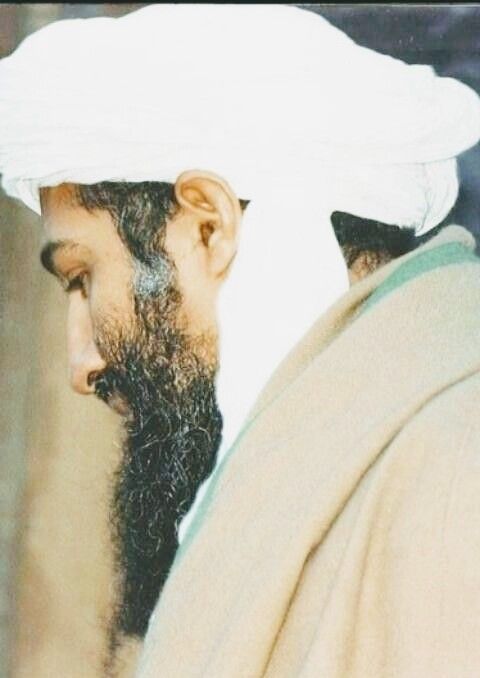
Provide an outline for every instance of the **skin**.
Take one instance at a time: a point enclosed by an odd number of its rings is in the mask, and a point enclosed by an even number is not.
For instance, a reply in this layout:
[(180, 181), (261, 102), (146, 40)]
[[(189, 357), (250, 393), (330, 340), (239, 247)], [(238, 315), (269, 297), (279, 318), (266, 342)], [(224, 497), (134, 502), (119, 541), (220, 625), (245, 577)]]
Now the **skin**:
[[(68, 293), (67, 338), (71, 387), (77, 392), (85, 395), (94, 394), (94, 378), (107, 367), (95, 344), (96, 329), (102, 318), (112, 318), (121, 323), (127, 323), (133, 314), (132, 284), (134, 271), (131, 258), (119, 236), (109, 213), (100, 209), (92, 213), (74, 203), (72, 185), (64, 184), (57, 187), (42, 189), (41, 196), (45, 241), (42, 251), (42, 263), (59, 281)], [(218, 292), (237, 251), (238, 235), (242, 212), (238, 198), (228, 184), (221, 178), (209, 172), (192, 170), (181, 174), (175, 184), (175, 193), (179, 208), (166, 227), (165, 249), (175, 262), (183, 303), (179, 311), (179, 325), (193, 340), (200, 336), (212, 337), (207, 346), (202, 342), (203, 355), (199, 356), (207, 365), (216, 362), (218, 330), (215, 315), (215, 306)], [(109, 403), (121, 412), (122, 403)]]
[(381, 266), (389, 262), (392, 258), (386, 253), (380, 255), (376, 253), (367, 252), (363, 252), (354, 260), (348, 271), (349, 281), (351, 286), (358, 282)]

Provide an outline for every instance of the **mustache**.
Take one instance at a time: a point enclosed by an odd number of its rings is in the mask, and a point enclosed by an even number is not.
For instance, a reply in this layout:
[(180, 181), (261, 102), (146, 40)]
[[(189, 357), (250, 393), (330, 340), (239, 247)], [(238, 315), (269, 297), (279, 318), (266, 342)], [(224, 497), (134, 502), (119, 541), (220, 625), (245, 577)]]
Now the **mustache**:
[(158, 396), (156, 384), (160, 381), (165, 387), (168, 380), (167, 370), (161, 369), (153, 375), (149, 374), (149, 370), (129, 361), (124, 365), (117, 367), (109, 366), (95, 379), (94, 386), (95, 395), (102, 401), (108, 405), (118, 396), (129, 405), (133, 412), (139, 412), (146, 403), (150, 403)]
[(113, 371), (108, 371), (110, 372), (97, 379), (95, 385), (95, 395), (110, 408), (123, 417), (131, 418), (132, 413), (132, 409), (124, 396), (120, 395), (118, 387), (118, 379)]
[(110, 368), (106, 368), (101, 374), (95, 378), (94, 389), (95, 394), (99, 399), (108, 404), (108, 400), (113, 396), (116, 390), (116, 381), (114, 371)]
[(136, 386), (141, 383), (140, 380), (145, 380), (146, 376), (145, 371), (134, 370), (123, 367), (108, 367), (95, 379), (94, 386), (94, 391), (96, 396), (102, 401), (107, 402), (113, 395), (117, 394), (135, 396), (134, 391)]

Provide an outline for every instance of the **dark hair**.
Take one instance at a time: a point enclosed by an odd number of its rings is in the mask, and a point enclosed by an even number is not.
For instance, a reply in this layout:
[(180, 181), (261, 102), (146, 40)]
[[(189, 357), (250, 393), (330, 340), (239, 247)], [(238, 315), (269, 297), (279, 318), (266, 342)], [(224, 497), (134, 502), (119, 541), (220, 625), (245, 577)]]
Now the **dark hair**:
[(76, 198), (80, 206), (90, 211), (97, 209), (107, 210), (110, 214), (124, 243), (136, 258), (143, 263), (147, 264), (156, 259), (159, 251), (163, 249), (166, 223), (174, 214), (178, 207), (175, 197), (173, 184), (158, 182), (102, 182), (91, 185), (85, 185), (79, 184), (75, 186)]
[(413, 228), (406, 228), (356, 216), (345, 212), (336, 211), (331, 214), (331, 221), (338, 241), (344, 254), (349, 269), (360, 255), (368, 255), (368, 264), (372, 269), (404, 254), (414, 249), (438, 233), (445, 224), (446, 220), (423, 236), (417, 237)]

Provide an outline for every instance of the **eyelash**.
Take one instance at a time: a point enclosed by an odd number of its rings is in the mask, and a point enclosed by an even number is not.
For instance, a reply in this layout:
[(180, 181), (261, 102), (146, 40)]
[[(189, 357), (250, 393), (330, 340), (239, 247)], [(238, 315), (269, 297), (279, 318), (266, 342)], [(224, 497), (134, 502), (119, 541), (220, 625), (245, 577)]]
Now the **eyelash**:
[(86, 292), (85, 281), (86, 273), (82, 273), (73, 277), (71, 280), (67, 281), (67, 284), (64, 290), (68, 293), (72, 292), (76, 290), (80, 290), (85, 298), (86, 296)]

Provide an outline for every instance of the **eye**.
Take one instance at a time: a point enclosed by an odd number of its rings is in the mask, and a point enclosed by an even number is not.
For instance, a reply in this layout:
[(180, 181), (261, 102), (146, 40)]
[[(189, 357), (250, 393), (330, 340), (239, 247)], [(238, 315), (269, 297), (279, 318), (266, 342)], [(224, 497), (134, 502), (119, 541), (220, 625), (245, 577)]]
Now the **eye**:
[(86, 281), (87, 275), (85, 271), (81, 273), (76, 275), (67, 281), (65, 288), (65, 291), (68, 293), (78, 290), (82, 291), (82, 296), (86, 298), (87, 294), (86, 285)]

